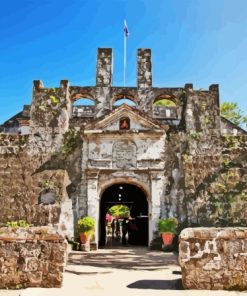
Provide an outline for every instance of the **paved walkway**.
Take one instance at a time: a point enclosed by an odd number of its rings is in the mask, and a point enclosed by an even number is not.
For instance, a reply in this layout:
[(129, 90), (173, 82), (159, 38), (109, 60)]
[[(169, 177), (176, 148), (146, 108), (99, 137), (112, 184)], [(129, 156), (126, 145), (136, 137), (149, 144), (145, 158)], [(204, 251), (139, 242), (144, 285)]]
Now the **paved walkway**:
[(103, 249), (93, 252), (86, 253), (84, 252), (71, 252), (69, 255), (69, 261), (64, 274), (64, 282), (63, 287), (59, 289), (30, 288), (20, 291), (12, 291), (0, 290), (0, 296), (68, 296), (74, 293), (79, 296), (87, 296), (132, 295), (139, 296), (178, 295), (198, 295), (202, 296), (211, 294), (219, 296), (247, 295), (243, 292), (209, 291), (183, 290), (181, 284), (181, 278), (180, 269), (177, 263), (177, 258), (174, 254), (155, 251), (151, 251), (146, 248), (138, 248), (121, 247), (112, 249)]

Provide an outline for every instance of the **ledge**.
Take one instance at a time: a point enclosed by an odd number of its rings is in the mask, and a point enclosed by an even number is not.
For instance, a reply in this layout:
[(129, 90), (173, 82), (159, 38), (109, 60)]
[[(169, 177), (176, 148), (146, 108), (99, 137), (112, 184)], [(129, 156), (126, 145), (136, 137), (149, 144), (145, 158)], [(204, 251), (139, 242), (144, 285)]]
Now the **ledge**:
[(62, 242), (64, 241), (64, 237), (55, 230), (50, 227), (46, 226), (41, 226), (43, 227), (26, 227), (28, 228), (20, 227), (4, 227), (0, 228), (0, 241), (21, 241), (25, 240), (32, 241), (55, 241)]

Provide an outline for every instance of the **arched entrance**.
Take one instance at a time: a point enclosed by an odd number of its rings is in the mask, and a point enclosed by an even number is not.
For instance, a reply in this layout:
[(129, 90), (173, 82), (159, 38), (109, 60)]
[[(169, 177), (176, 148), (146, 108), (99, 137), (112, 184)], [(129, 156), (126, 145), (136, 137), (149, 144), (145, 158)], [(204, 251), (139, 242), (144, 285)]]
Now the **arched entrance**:
[(135, 185), (122, 183), (117, 183), (107, 188), (103, 193), (101, 197), (100, 205), (99, 220), (99, 247), (104, 247), (106, 244), (106, 216), (108, 209), (115, 205), (119, 204), (128, 206), (130, 209), (130, 215), (134, 222), (136, 226), (134, 230), (130, 231), (129, 238), (129, 244), (148, 246), (148, 203), (146, 195), (142, 189)]

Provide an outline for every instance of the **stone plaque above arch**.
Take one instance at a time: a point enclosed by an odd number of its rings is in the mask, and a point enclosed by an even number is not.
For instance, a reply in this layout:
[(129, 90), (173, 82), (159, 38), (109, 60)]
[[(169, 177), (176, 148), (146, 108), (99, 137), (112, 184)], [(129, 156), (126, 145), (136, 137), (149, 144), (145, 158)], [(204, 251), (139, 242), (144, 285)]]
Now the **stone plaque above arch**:
[(121, 168), (123, 169), (134, 168), (136, 167), (137, 157), (137, 151), (135, 143), (127, 140), (120, 140), (122, 141), (117, 141), (113, 146), (113, 151), (112, 156), (113, 154), (113, 162), (112, 164), (114, 168)]

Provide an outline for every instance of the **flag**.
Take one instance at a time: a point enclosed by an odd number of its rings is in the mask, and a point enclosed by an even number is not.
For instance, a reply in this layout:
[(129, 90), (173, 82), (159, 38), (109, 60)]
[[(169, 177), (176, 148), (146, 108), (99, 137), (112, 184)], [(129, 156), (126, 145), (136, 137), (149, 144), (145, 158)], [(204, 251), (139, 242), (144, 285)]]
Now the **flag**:
[(129, 31), (127, 25), (126, 20), (124, 20), (124, 30), (123, 28), (125, 37), (128, 37), (129, 35)]

